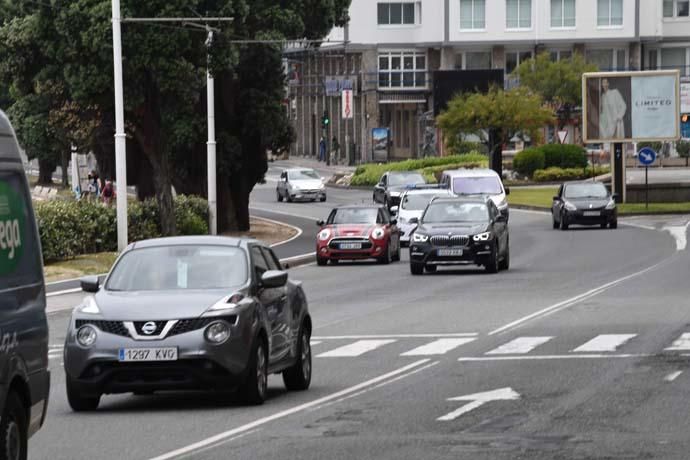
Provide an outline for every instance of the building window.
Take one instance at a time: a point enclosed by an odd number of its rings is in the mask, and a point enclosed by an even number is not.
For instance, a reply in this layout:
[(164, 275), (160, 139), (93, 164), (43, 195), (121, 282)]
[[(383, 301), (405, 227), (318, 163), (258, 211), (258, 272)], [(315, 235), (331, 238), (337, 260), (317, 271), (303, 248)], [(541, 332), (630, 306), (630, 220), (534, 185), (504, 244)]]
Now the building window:
[(688, 65), (687, 53), (686, 48), (664, 48), (660, 50), (661, 69), (666, 70), (673, 70), (677, 69), (680, 70), (681, 75), (688, 75), (689, 70)]
[(587, 62), (597, 65), (600, 71), (606, 71), (623, 70), (627, 69), (626, 53), (626, 49), (591, 49), (586, 50), (585, 57)]
[(426, 54), (411, 51), (404, 52), (392, 52), (379, 54), (379, 88), (383, 89), (394, 88), (417, 89), (422, 88), (426, 88)]
[(609, 27), (622, 26), (623, 22), (623, 0), (598, 0), (597, 21), (597, 25), (600, 27)]
[(666, 18), (670, 18), (677, 17), (686, 18), (690, 16), (690, 0), (663, 0), (663, 16)]
[(421, 14), (421, 2), (398, 2), (396, 3), (378, 3), (378, 25), (413, 25), (418, 24), (421, 22), (418, 18)]
[(506, 0), (506, 28), (511, 29), (527, 29), (531, 28), (531, 10), (532, 0)]
[(481, 30), (485, 29), (485, 0), (460, 0), (460, 28), (463, 30)]
[(480, 70), (491, 69), (492, 59), (492, 55), (490, 51), (481, 51), (471, 52), (463, 52), (456, 55), (456, 69), (463, 70)]
[(505, 52), (505, 63), (506, 61), (505, 71), (506, 75), (510, 75), (521, 63), (526, 61), (532, 58), (532, 51), (521, 51), (517, 52)]
[(551, 61), (556, 62), (563, 60), (571, 59), (572, 57), (572, 51), (570, 50), (554, 50), (550, 51), (550, 57)]
[(550, 4), (551, 8), (551, 28), (561, 28), (576, 27), (576, 0), (551, 0)]

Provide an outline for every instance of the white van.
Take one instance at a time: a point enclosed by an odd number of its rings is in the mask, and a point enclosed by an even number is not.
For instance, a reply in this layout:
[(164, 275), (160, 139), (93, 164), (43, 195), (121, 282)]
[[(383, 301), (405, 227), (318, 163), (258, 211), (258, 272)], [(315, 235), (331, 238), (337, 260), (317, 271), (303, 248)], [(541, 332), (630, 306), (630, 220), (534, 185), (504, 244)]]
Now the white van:
[(27, 441), (44, 423), (49, 394), (50, 374), (48, 368), (48, 327), (46, 313), (46, 301), (41, 248), (28, 185), (16, 139), (8, 118), (0, 110), (0, 453), (0, 459), (12, 458), (27, 459)]
[(507, 218), (509, 214), (509, 209), (506, 197), (509, 193), (509, 189), (504, 187), (500, 176), (494, 171), (490, 169), (458, 169), (452, 170), (444, 171), (439, 183), (441, 187), (451, 190), (454, 194), (462, 196), (473, 195), (482, 195), (490, 197), (502, 214)]

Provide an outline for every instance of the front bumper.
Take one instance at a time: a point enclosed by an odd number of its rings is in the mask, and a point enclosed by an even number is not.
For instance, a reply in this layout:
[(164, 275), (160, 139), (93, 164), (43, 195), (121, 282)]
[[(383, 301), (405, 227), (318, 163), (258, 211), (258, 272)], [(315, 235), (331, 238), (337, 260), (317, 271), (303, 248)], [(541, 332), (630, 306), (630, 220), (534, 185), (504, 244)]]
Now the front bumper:
[[(438, 266), (449, 265), (484, 265), (491, 261), (493, 256), (493, 241), (479, 242), (471, 242), (465, 246), (440, 247), (427, 243), (410, 243), (410, 262), (415, 264), (434, 265)], [(445, 255), (441, 255), (438, 250), (450, 250), (461, 250), (463, 254)]]
[(326, 198), (326, 190), (296, 190), (288, 190), (288, 193), (292, 201), (309, 201)]
[(360, 249), (340, 249), (338, 244), (330, 244), (321, 243), (317, 244), (317, 257), (323, 259), (350, 260), (357, 260), (377, 258), (381, 257), (385, 254), (389, 243), (388, 240), (369, 240), (368, 245), (370, 247), (363, 247)]
[[(76, 343), (74, 327), (68, 334), (65, 346), (64, 357), (65, 370), (77, 388), (84, 394), (91, 395), (140, 391), (201, 389), (230, 389), (242, 381), (247, 367), (253, 336), (249, 330), (243, 331), (236, 324), (231, 327), (231, 336), (226, 342), (220, 345), (209, 344), (203, 336), (206, 327), (160, 340), (144, 341), (105, 332), (98, 329), (96, 342), (90, 347), (86, 348)], [(178, 359), (174, 361), (146, 362), (119, 362), (119, 352), (120, 348), (158, 348), (160, 347), (175, 347), (178, 351)]]
[[(584, 225), (598, 225), (606, 223), (607, 224), (617, 220), (617, 209), (612, 209), (610, 210), (604, 209), (598, 210), (587, 210), (565, 211), (563, 217), (567, 224)], [(585, 213), (599, 213), (596, 215), (585, 215)]]

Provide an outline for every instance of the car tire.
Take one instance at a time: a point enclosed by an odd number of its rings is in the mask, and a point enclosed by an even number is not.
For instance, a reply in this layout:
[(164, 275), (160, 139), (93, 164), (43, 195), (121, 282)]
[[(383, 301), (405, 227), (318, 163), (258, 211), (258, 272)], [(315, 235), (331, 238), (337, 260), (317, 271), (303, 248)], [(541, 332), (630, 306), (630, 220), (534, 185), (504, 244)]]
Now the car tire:
[(27, 460), (28, 427), (27, 411), (17, 393), (12, 391), (8, 394), (0, 423), (0, 460)]
[(485, 265), (485, 269), (487, 273), (496, 274), (499, 270), (499, 247), (497, 243), (496, 243), (492, 252), (491, 258), (492, 258), (490, 262)]
[(386, 247), (385, 254), (378, 259), (378, 262), (381, 264), (387, 265), (391, 263), (392, 260), (391, 245), (389, 241)]
[(609, 223), (609, 227), (612, 229), (617, 229), (617, 220), (618, 219), (614, 220)]
[(555, 216), (552, 216), (552, 225), (553, 229), (558, 229), (559, 227), (559, 222), (556, 221)]
[(243, 401), (252, 405), (262, 405), (266, 399), (268, 371), (268, 355), (265, 342), (262, 337), (257, 337), (251, 351), (245, 379), (239, 390), (240, 395)]
[(504, 256), (500, 263), (499, 268), (502, 270), (508, 270), (510, 267), (510, 252), (509, 239), (506, 244), (506, 247)]
[(410, 263), (410, 271), (412, 275), (422, 275), (424, 271), (424, 266), (423, 264), (415, 263)]
[(68, 403), (74, 412), (80, 412), (93, 411), (97, 409), (100, 401), (100, 395), (87, 397), (83, 396), (70, 377), (66, 375), (66, 388)]
[(277, 190), (276, 193), (277, 197), (277, 201), (279, 202), (283, 202), (283, 197), (281, 193)]
[(388, 200), (387, 196), (385, 196), (383, 202), (384, 207), (388, 210), (390, 209), (389, 206)]
[(292, 203), (293, 201), (289, 193), (290, 192), (286, 193), (286, 197), (285, 197), (287, 202)]
[(304, 323), (303, 323), (298, 340), (297, 355), (297, 359), (294, 365), (286, 370), (282, 374), (284, 383), (287, 390), (292, 391), (303, 391), (308, 389), (310, 385), (312, 372), (312, 359), (310, 343), (310, 332)]
[(392, 257), (392, 260), (397, 262), (400, 261), (401, 257), (401, 243), (399, 242), (396, 250)]
[(426, 272), (431, 273), (436, 273), (437, 271), (437, 266), (433, 265), (426, 265), (424, 268)]
[(326, 202), (327, 200), (327, 198), (324, 194), (324, 196), (320, 198), (320, 202)]
[(327, 265), (328, 261), (328, 259), (327, 258), (317, 257), (316, 260), (318, 266), (323, 266)]
[(561, 215), (560, 224), (560, 229), (563, 231), (568, 230), (569, 225), (566, 221), (566, 219), (564, 215)]
[(372, 197), (373, 202), (376, 203), (377, 203), (376, 194), (374, 193)]

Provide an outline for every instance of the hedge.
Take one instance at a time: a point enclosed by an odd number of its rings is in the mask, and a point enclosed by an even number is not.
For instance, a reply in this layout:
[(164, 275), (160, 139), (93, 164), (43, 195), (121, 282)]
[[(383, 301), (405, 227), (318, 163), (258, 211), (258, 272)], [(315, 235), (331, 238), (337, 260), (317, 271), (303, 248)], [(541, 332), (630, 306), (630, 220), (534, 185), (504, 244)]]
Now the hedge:
[(545, 145), (526, 149), (518, 153), (513, 160), (513, 169), (522, 175), (532, 177), (535, 171), (555, 167), (565, 169), (578, 168), (582, 168), (586, 167), (588, 163), (585, 149), (579, 146), (570, 144), (547, 144)]
[(424, 170), (429, 168), (440, 167), (443, 169), (450, 169), (462, 167), (469, 165), (487, 165), (488, 161), (487, 156), (477, 153), (468, 153), (470, 154), (448, 156), (446, 157), (433, 157), (378, 164), (368, 164), (359, 166), (356, 170), (350, 185), (359, 186), (371, 186), (376, 185), (383, 174), (387, 171), (421, 171), (424, 175)]
[(523, 176), (533, 177), (534, 171), (544, 169), (545, 165), (545, 157), (543, 152), (537, 148), (528, 148), (516, 154), (513, 160), (513, 169)]
[[(51, 200), (35, 203), (35, 213), (42, 245), (43, 257), (45, 262), (67, 259), (83, 254), (117, 250), (116, 208), (106, 207), (96, 202)], [(208, 234), (208, 213), (206, 200), (198, 197), (186, 196), (178, 196), (175, 200), (175, 215), (178, 234), (183, 235)], [(129, 202), (128, 207), (128, 241), (137, 241), (161, 236), (160, 222), (158, 215), (158, 206), (154, 200), (147, 200), (143, 202)]]
[(549, 167), (551, 168), (542, 169), (535, 171), (533, 175), (533, 180), (536, 182), (555, 182), (586, 179), (611, 172), (608, 167), (595, 167), (593, 172), (592, 168), (569, 168)]

